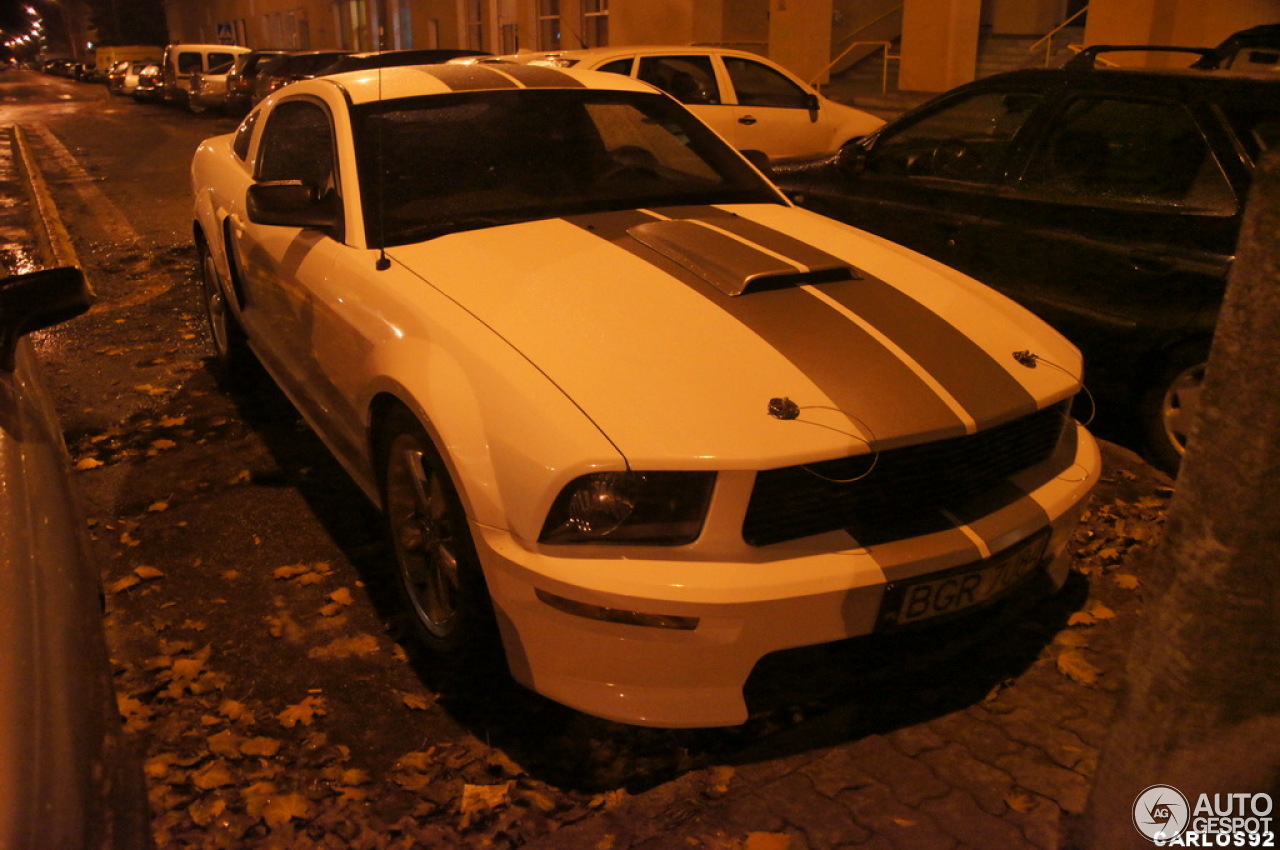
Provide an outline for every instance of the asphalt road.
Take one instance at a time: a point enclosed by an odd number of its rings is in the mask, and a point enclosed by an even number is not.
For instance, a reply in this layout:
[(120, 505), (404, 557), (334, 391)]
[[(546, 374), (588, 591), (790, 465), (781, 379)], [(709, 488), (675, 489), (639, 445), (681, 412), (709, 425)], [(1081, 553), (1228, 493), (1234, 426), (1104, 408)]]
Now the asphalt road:
[[(232, 394), (214, 379), (190, 236), (188, 163), (200, 139), (233, 129), (234, 117), (199, 115), (111, 96), (100, 86), (13, 71), (0, 76), (0, 122), (22, 126), (99, 301), (89, 314), (39, 336), (36, 343), (55, 393), (104, 575), (110, 639), (123, 714), (145, 753), (160, 846), (404, 846), (689, 847), (980, 846), (956, 837), (965, 823), (1005, 836), (998, 846), (1056, 847), (1060, 818), (1079, 810), (1119, 679), (1080, 683), (1057, 671), (1054, 638), (1098, 590), (1082, 572), (1053, 600), (907, 641), (822, 648), (766, 663), (750, 687), (756, 709), (748, 725), (730, 730), (640, 730), (579, 715), (515, 686), (498, 663), (440, 670), (400, 641), (379, 517), (282, 397), (266, 381)], [(1113, 551), (1098, 581), (1153, 539), (1168, 493), (1141, 463), (1127, 456), (1079, 540), (1083, 552)], [(837, 757), (857, 776), (837, 788), (850, 802), (835, 815), (823, 782), (790, 780)], [(1123, 630), (1106, 638), (1112, 671), (1123, 656)], [(1116, 611), (1139, 600), (1105, 582)], [(715, 819), (716, 800), (736, 800), (731, 820)], [(982, 745), (994, 728), (1007, 736), (989, 753)], [(1003, 714), (996, 694), (1022, 699)]]

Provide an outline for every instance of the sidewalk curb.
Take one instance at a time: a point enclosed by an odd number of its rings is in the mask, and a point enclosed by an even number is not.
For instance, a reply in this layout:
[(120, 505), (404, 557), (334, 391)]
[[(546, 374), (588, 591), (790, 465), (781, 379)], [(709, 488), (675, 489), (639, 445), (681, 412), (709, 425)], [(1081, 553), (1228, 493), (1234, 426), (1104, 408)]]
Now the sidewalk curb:
[(70, 236), (59, 214), (43, 174), (33, 154), (24, 129), (19, 124), (6, 125), (3, 129), (10, 134), (17, 154), (16, 161), (19, 178), (34, 212), (34, 234), (38, 253), (43, 261), (53, 266), (80, 265)]

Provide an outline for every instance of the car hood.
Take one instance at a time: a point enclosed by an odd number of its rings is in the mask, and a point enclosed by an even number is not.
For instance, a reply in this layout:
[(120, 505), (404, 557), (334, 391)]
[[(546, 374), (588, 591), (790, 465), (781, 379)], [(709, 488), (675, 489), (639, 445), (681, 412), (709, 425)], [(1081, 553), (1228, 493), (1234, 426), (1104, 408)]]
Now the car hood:
[[(1030, 313), (959, 273), (884, 240), (803, 210), (779, 205), (741, 205), (585, 214), (456, 233), (389, 250), (392, 257), (458, 303), (519, 351), (582, 410), (635, 466), (742, 468), (777, 466), (963, 435), (1028, 413), (1074, 394), (1081, 366), (1077, 350)], [(1043, 360), (1060, 368), (1035, 368)]]

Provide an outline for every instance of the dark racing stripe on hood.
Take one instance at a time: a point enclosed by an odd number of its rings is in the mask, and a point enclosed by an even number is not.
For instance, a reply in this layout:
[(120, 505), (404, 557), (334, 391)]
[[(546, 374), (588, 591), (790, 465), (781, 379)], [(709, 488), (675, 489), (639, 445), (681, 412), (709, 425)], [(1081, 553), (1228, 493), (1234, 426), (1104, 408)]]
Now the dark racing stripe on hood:
[(498, 71), (511, 77), (527, 88), (585, 88), (584, 83), (577, 79), (554, 68), (540, 66), (512, 63), (497, 66)]
[[(787, 288), (762, 291), (743, 297), (730, 297), (684, 265), (646, 246), (627, 233), (634, 226), (662, 220), (657, 216), (636, 210), (565, 217), (566, 221), (604, 238), (679, 280), (756, 333), (813, 382), (839, 408), (875, 440), (877, 435), (908, 435), (933, 439), (964, 434), (966, 424), (936, 392), (896, 355), (865, 330), (803, 288)], [(778, 387), (778, 396), (795, 392), (786, 387)]]

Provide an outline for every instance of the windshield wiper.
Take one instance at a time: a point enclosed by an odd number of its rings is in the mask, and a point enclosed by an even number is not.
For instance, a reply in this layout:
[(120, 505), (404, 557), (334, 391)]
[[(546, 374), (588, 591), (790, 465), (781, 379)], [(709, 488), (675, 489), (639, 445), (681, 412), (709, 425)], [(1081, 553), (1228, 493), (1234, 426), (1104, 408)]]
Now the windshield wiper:
[(403, 244), (430, 240), (447, 234), (513, 223), (524, 220), (518, 217), (470, 216), (428, 222), (410, 227), (398, 229), (391, 233), (387, 240), (388, 244)]

